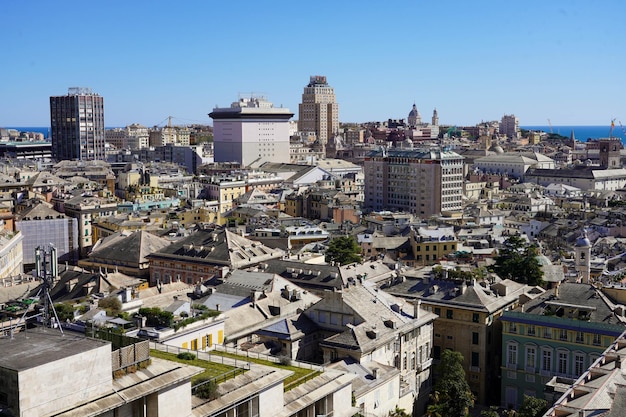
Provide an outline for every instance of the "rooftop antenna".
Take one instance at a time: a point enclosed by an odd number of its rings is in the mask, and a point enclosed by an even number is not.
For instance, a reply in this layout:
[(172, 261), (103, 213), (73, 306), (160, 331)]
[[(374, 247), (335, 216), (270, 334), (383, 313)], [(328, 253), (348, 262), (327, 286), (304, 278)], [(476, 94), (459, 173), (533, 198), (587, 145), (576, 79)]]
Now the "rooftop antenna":
[[(44, 308), (41, 314), (42, 318), (42, 322), (45, 327), (53, 328), (55, 323), (58, 327), (62, 335), (64, 334), (59, 318), (50, 295), (50, 290), (54, 284), (54, 280), (58, 275), (58, 261), (56, 248), (51, 244), (46, 250), (39, 245), (35, 250), (35, 278), (41, 280), (41, 286), (36, 297), (43, 297)], [(11, 338), (13, 335), (13, 331), (23, 322), (26, 330), (25, 318), (28, 311), (27, 309), (21, 318), (11, 329)], [(51, 312), (54, 314), (55, 322), (53, 322)]]

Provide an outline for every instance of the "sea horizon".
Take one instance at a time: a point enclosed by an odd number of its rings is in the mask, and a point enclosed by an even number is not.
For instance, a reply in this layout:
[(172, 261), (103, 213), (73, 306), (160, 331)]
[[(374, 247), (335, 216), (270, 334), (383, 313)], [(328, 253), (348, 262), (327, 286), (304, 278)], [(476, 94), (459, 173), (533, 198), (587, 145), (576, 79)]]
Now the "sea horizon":
[[(526, 130), (541, 131), (547, 133), (555, 133), (564, 136), (569, 137), (573, 130), (575, 138), (579, 141), (584, 142), (590, 139), (595, 139), (608, 138), (610, 133), (612, 138), (619, 138), (626, 146), (626, 129), (620, 124), (616, 124), (612, 130), (610, 126), (604, 125), (556, 125), (552, 126), (546, 125), (536, 125), (520, 126), (520, 128)], [(34, 126), (23, 126), (19, 127), (5, 127), (3, 128), (27, 132), (35, 132), (42, 133), (47, 140), (49, 137), (50, 127)], [(107, 127), (104, 129), (112, 129), (117, 127)]]

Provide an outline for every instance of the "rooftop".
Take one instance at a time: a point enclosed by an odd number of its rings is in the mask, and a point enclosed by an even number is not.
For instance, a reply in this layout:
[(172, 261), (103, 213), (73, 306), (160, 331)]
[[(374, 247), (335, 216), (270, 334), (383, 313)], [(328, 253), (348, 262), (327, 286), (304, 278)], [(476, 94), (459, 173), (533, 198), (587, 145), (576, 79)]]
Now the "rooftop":
[(40, 328), (17, 333), (12, 338), (8, 337), (0, 338), (0, 349), (3, 353), (0, 357), (0, 368), (10, 369), (18, 372), (33, 368), (92, 350), (110, 343), (101, 340), (85, 338), (81, 335), (75, 335), (66, 332), (63, 336), (58, 330)]

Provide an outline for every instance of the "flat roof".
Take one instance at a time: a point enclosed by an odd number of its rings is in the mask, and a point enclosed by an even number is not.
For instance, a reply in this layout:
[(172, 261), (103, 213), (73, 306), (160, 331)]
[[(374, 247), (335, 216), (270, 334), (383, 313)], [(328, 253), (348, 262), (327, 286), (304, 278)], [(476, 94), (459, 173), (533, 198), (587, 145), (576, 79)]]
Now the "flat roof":
[(110, 345), (110, 342), (90, 338), (66, 332), (62, 336), (58, 329), (37, 328), (15, 333), (13, 337), (6, 337), (0, 338), (0, 368), (10, 369), (18, 372), (36, 367), (102, 347), (104, 345)]

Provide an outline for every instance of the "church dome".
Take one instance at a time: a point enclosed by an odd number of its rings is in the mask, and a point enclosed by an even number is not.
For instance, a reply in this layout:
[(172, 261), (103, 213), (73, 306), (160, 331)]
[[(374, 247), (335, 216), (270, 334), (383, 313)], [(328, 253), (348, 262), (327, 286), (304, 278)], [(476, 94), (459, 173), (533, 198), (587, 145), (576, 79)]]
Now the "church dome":
[(583, 232), (580, 237), (577, 238), (575, 246), (578, 247), (590, 247), (591, 245), (590, 241), (587, 236), (586, 232)]
[(420, 116), (419, 112), (416, 106), (416, 104), (413, 104), (412, 110), (410, 112), (408, 116), (410, 118), (416, 118)]

